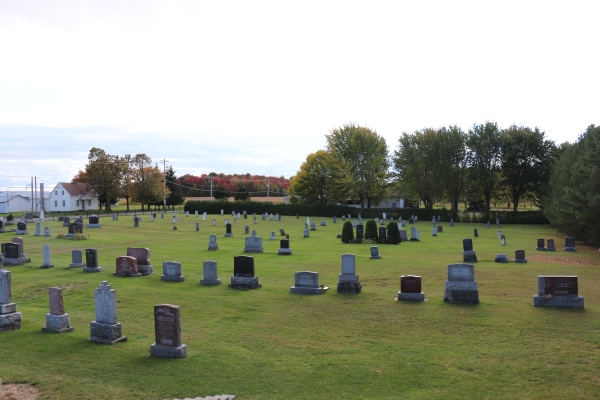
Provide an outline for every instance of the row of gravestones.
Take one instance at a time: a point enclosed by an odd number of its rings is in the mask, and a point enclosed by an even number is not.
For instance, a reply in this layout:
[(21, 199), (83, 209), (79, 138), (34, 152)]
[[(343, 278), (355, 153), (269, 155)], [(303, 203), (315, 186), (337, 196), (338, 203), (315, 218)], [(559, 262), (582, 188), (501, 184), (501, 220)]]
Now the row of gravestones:
[[(463, 239), (463, 262), (477, 262), (477, 258), (476, 253), (473, 247), (473, 242), (471, 238)], [(548, 248), (544, 247), (544, 239), (537, 239), (537, 245), (536, 250), (543, 251), (556, 251), (553, 239), (548, 239)], [(527, 263), (527, 259), (525, 257), (525, 250), (519, 249), (515, 251), (515, 257), (513, 261), (516, 263)], [(565, 238), (565, 244), (564, 251), (576, 251), (575, 244), (575, 240), (572, 236)], [(502, 263), (509, 263), (508, 254), (497, 254), (494, 261)], [(502, 234), (502, 245), (505, 245), (505, 241)]]

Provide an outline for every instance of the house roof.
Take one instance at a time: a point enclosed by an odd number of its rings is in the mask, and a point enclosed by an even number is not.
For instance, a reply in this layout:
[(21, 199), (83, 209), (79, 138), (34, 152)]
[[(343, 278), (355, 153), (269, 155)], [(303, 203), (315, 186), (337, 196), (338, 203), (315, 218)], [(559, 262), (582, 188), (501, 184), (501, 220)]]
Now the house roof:
[(98, 196), (96, 192), (92, 189), (88, 191), (86, 185), (83, 183), (78, 182), (74, 183), (67, 183), (61, 182), (62, 187), (72, 196)]

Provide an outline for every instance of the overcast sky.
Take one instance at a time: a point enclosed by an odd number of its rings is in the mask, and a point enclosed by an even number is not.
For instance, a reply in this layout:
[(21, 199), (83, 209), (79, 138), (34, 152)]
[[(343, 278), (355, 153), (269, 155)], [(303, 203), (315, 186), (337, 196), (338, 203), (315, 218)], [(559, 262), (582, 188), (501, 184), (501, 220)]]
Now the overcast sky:
[(349, 122), (369, 127), (384, 136), (391, 151), (396, 148), (400, 133), (457, 124), (466, 131), (473, 125), (495, 120), (503, 128), (514, 123), (542, 129), (551, 140), (573, 142), (589, 124), (600, 124), (600, 82), (597, 19), (600, 9), (599, 1), (325, 1), (242, 1), (0, 0), (0, 192), (28, 185), (31, 176), (51, 187), (59, 181), (68, 181), (85, 166), (90, 148), (99, 147), (114, 155), (145, 153), (156, 162), (166, 158), (179, 175), (218, 172), (293, 176), (308, 154), (324, 148), (326, 133)]

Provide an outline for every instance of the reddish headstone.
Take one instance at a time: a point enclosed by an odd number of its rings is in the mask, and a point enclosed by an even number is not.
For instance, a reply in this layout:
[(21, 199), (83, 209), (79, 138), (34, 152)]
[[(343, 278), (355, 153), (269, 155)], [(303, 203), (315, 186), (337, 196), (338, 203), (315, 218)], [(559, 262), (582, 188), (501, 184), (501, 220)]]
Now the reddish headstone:
[(134, 257), (126, 256), (116, 257), (116, 274), (124, 275), (134, 274), (138, 274), (137, 261)]
[(64, 302), (62, 293), (62, 289), (55, 287), (50, 287), (49, 292), (50, 314), (57, 315), (64, 315), (65, 313), (64, 306)]
[(181, 340), (180, 310), (179, 306), (168, 304), (159, 304), (154, 306), (155, 336), (156, 344), (158, 345), (170, 347), (178, 347), (182, 345)]
[(150, 250), (147, 248), (134, 248), (128, 247), (127, 250), (127, 256), (133, 257), (137, 260), (137, 264), (140, 265), (149, 265), (151, 264), (150, 259)]
[(421, 276), (407, 275), (409, 276), (401, 276), (401, 293), (422, 293), (421, 282)]

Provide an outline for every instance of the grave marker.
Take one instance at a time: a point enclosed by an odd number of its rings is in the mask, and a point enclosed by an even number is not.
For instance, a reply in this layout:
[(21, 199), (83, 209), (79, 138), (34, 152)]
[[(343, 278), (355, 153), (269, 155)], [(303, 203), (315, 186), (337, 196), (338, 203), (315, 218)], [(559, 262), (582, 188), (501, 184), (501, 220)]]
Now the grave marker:
[(357, 294), (361, 293), (362, 285), (359, 281), (359, 275), (355, 274), (355, 254), (342, 254), (342, 274), (338, 275), (337, 293), (342, 293)]
[(74, 328), (70, 326), (70, 318), (69, 314), (66, 314), (64, 308), (64, 302), (61, 288), (55, 287), (51, 287), (49, 290), (49, 294), (50, 312), (46, 314), (46, 326), (41, 328), (43, 332), (54, 333), (58, 333), (73, 332)]
[(127, 341), (127, 337), (122, 336), (122, 326), (117, 319), (117, 310), (116, 291), (109, 285), (107, 281), (103, 281), (95, 291), (95, 304), (96, 320), (90, 323), (90, 336), (89, 340), (97, 343), (110, 344)]
[[(0, 269), (0, 332), (19, 329), (21, 328), (22, 318), (22, 313), (16, 311), (17, 307), (16, 303), (12, 303), (11, 278), (11, 271), (1, 268)], [(0, 255), (0, 266), (2, 265), (3, 257), (4, 256)]]
[(584, 297), (578, 294), (578, 281), (577, 276), (560, 276), (562, 275), (550, 276), (543, 275), (538, 277), (538, 294), (533, 296), (533, 307), (544, 307), (584, 309)]
[(254, 267), (254, 257), (250, 256), (234, 256), (234, 276), (232, 276), (229, 286), (230, 288), (253, 289), (261, 288), (261, 286), (258, 282), (258, 277), (255, 276)]
[(396, 300), (399, 301), (416, 301), (423, 302), (425, 298), (421, 288), (422, 284), (421, 285), (422, 280), (421, 276), (408, 275), (406, 276), (401, 276), (400, 283), (400, 291), (398, 292)]
[(163, 275), (161, 276), (161, 280), (175, 282), (183, 282), (185, 279), (182, 273), (181, 263), (174, 261), (163, 262)]
[(53, 266), (55, 265), (51, 264), (50, 255), (50, 249), (49, 245), (43, 245), (43, 265), (40, 267), (44, 269), (55, 267)]
[(218, 278), (217, 267), (217, 261), (209, 260), (203, 262), (203, 278), (200, 282), (201, 285), (215, 286), (221, 284), (221, 279)]
[(151, 345), (150, 355), (155, 357), (180, 359), (187, 357), (187, 346), (181, 342), (181, 334), (180, 307), (175, 305), (167, 304), (159, 304), (154, 306), (155, 338), (155, 343)]
[(300, 271), (294, 273), (294, 285), (290, 289), (290, 293), (295, 294), (323, 294), (330, 289), (319, 284), (319, 278), (317, 272), (305, 271)]
[(97, 250), (92, 248), (87, 248), (89, 249), (85, 249), (86, 257), (86, 266), (84, 266), (83, 271), (86, 272), (101, 272), (102, 268), (98, 266), (98, 263)]
[(477, 289), (477, 282), (474, 281), (474, 264), (448, 264), (448, 280), (445, 281), (444, 302), (459, 304), (479, 304), (479, 293)]

